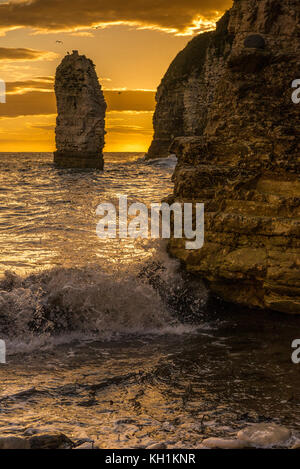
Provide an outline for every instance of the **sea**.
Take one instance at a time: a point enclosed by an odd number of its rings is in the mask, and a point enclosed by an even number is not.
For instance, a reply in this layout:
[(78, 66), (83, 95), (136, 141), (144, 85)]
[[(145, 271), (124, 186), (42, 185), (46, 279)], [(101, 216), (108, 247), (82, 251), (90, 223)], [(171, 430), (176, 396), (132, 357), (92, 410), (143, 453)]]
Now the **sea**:
[(300, 366), (291, 362), (292, 344), (299, 330), (299, 318), (226, 305), (210, 295), (205, 282), (190, 276), (179, 262), (168, 255), (166, 240), (120, 239), (100, 239), (95, 231), (100, 217), (95, 213), (100, 203), (111, 203), (117, 206), (119, 197), (126, 195), (129, 203), (140, 202), (148, 205), (159, 202), (173, 191), (172, 175), (176, 164), (176, 157), (147, 162), (142, 153), (105, 153), (105, 171), (54, 168), (52, 153), (0, 153), (0, 339), (6, 343), (6, 364), (0, 364), (0, 436), (61, 432), (75, 441), (93, 441), (101, 448), (146, 448), (160, 444), (168, 448), (199, 448), (205, 439), (212, 437), (233, 438), (242, 429), (262, 422), (287, 426), (295, 439), (300, 432)]

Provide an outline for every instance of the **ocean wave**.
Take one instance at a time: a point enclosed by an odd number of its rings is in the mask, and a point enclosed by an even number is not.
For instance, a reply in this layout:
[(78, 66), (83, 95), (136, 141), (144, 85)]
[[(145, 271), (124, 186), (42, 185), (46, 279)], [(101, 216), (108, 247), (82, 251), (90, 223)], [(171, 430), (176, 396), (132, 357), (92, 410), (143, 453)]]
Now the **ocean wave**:
[(174, 169), (178, 161), (176, 155), (171, 155), (165, 158), (159, 158), (148, 160), (142, 160), (149, 166), (156, 166), (170, 169)]
[(188, 288), (187, 281), (181, 273), (168, 264), (152, 261), (147, 263), (137, 272), (108, 273), (95, 266), (84, 268), (57, 268), (23, 277), (8, 270), (0, 282), (0, 338), (6, 340), (12, 352), (30, 350), (45, 344), (67, 342), (77, 338), (99, 340), (113, 340), (126, 336), (156, 334), (179, 334), (193, 331), (193, 324), (199, 322), (203, 318), (207, 295), (204, 287)]

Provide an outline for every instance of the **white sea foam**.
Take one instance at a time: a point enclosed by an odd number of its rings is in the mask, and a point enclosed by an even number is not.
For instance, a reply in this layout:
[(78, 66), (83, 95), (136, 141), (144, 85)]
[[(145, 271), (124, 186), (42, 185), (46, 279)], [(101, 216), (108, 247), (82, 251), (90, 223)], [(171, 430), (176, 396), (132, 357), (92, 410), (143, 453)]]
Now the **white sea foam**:
[(179, 271), (179, 264), (167, 256), (165, 242), (160, 240), (99, 240), (96, 234), (97, 217), (94, 209), (103, 201), (114, 202), (121, 193), (127, 195), (130, 203), (139, 201), (148, 204), (159, 202), (171, 192), (171, 174), (177, 160), (173, 157), (146, 162), (137, 161), (138, 154), (105, 154), (106, 172), (80, 172), (71, 170), (57, 171), (52, 165), (52, 154), (1, 155), (2, 172), (0, 180), (6, 195), (2, 213), (3, 227), (6, 234), (2, 241), (3, 256), (0, 271), (9, 270), (0, 281), (0, 339), (6, 339), (8, 354), (17, 350), (35, 349), (42, 345), (73, 340), (76, 336), (82, 339), (110, 340), (123, 336), (152, 334), (181, 333), (191, 329), (187, 324), (205, 304), (206, 293), (200, 289), (195, 296)]
[(178, 161), (176, 155), (173, 155), (173, 154), (166, 158), (160, 158), (148, 160), (146, 160), (146, 164), (152, 166), (150, 165), (162, 167), (173, 169), (174, 169)]
[(125, 336), (157, 334), (155, 335), (191, 333), (195, 328), (189, 324), (183, 324), (174, 313), (183, 306), (184, 312), (197, 313), (206, 301), (205, 290), (200, 290), (197, 294), (187, 292), (184, 288), (184, 281), (180, 273), (175, 270), (176, 264), (170, 263), (166, 265), (152, 261), (145, 264), (138, 272), (116, 272), (108, 273), (95, 266), (82, 269), (56, 268), (23, 278), (8, 271), (0, 282), (0, 323), (2, 338), (7, 340), (9, 354), (19, 351), (29, 351), (42, 346), (50, 346), (78, 339), (103, 340), (119, 339)]

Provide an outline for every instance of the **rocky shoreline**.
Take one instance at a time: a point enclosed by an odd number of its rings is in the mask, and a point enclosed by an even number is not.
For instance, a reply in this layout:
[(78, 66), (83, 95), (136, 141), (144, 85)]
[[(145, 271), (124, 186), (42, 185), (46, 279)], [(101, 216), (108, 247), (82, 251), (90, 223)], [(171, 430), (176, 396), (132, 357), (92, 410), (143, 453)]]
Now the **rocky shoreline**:
[(186, 251), (185, 240), (172, 239), (169, 245), (169, 253), (181, 260), (188, 271), (205, 280), (212, 291), (228, 302), (250, 307), (292, 314), (300, 314), (300, 150), (299, 133), (300, 127), (299, 106), (292, 102), (292, 81), (300, 75), (299, 55), (300, 51), (299, 25), (300, 19), (300, 5), (298, 1), (256, 0), (235, 1), (233, 6), (220, 21), (215, 32), (194, 39), (172, 64), (158, 91), (156, 112), (154, 119), (155, 136), (147, 157), (167, 156), (169, 152), (177, 156), (178, 164), (173, 175), (174, 191), (168, 202), (205, 203), (205, 246), (199, 251)]
[[(286, 427), (270, 423), (260, 423), (251, 425), (239, 431), (235, 438), (215, 438), (211, 437), (202, 440), (197, 447), (191, 449), (222, 449), (229, 450), (246, 449), (269, 448), (279, 448), (300, 449), (300, 439), (294, 436)], [(83, 439), (69, 438), (62, 433), (58, 432), (45, 433), (33, 428), (27, 428), (21, 436), (4, 436), (0, 437), (0, 450), (22, 450), (26, 449), (35, 450), (50, 450), (61, 449), (70, 450), (74, 449), (89, 450), (101, 450), (101, 441), (94, 441), (87, 438)], [(128, 449), (145, 449), (149, 450), (160, 449), (173, 449), (163, 442), (156, 442), (148, 446), (146, 445), (135, 446), (131, 448), (129, 443)]]

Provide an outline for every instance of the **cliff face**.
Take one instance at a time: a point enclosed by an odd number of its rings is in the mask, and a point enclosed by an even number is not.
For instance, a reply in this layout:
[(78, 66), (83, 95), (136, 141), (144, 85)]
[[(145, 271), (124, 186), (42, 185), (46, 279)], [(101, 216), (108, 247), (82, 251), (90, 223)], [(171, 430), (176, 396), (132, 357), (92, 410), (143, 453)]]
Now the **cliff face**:
[(193, 39), (182, 52), (181, 51), (170, 66), (157, 91), (156, 98), (157, 104), (153, 119), (154, 133), (153, 141), (148, 151), (147, 158), (167, 157), (169, 153), (169, 147), (175, 137), (186, 135), (198, 135), (199, 131), (198, 126), (199, 119), (195, 117), (201, 113), (205, 113), (205, 98), (206, 94), (201, 83), (200, 78), (211, 33), (206, 33)]
[[(154, 137), (146, 158), (156, 158), (167, 157), (170, 153), (170, 146), (175, 137), (182, 136), (202, 136), (206, 124), (208, 107), (212, 99), (214, 91), (214, 86), (224, 65), (224, 57), (230, 51), (232, 36), (226, 34), (229, 16), (227, 13), (218, 24), (217, 31), (202, 34), (196, 37), (179, 53), (170, 66), (157, 91), (156, 98), (157, 104), (153, 119)], [(208, 55), (207, 52), (212, 42), (215, 42), (215, 55)]]
[(57, 166), (62, 167), (91, 168), (103, 169), (103, 153), (105, 130), (105, 119), (106, 105), (103, 93), (96, 74), (93, 62), (84, 56), (80, 56), (76, 50), (71, 55), (67, 55), (57, 69), (55, 83), (55, 89), (58, 113), (56, 129), (56, 142), (57, 150), (54, 155), (54, 161)]
[(300, 313), (300, 151), (299, 134), (300, 130), (299, 105), (293, 104), (291, 83), (300, 76), (300, 0), (235, 0), (233, 7), (220, 23), (218, 32), (212, 34), (205, 50), (205, 60), (198, 78), (194, 100), (200, 96), (206, 108), (191, 114), (194, 128), (202, 129), (198, 136), (186, 136), (175, 139), (170, 150), (177, 155), (179, 160), (174, 176), (175, 189), (170, 201), (205, 202), (205, 245), (200, 251), (185, 251), (185, 240), (171, 239), (169, 251), (184, 262), (188, 270), (207, 280), (212, 290), (227, 300), (236, 303), (290, 313)]

